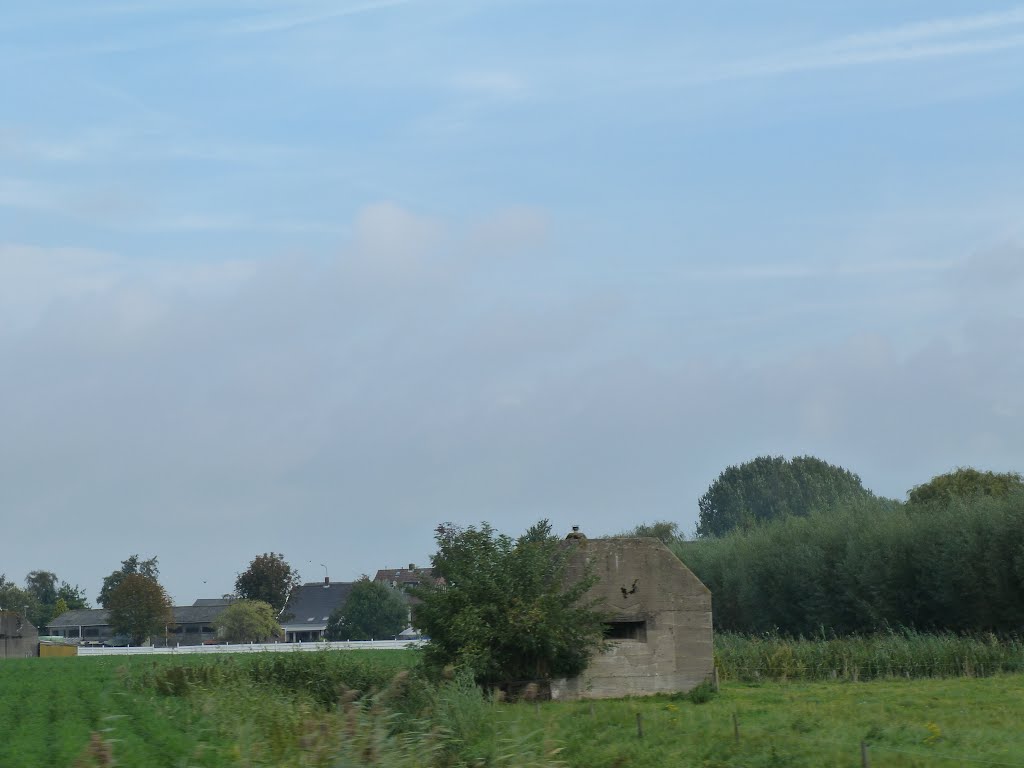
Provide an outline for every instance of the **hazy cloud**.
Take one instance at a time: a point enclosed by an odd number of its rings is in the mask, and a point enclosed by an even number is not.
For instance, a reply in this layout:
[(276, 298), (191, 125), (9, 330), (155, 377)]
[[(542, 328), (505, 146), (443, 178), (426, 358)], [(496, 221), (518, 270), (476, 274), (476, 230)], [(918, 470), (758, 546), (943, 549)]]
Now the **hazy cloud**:
[[(900, 496), (909, 486), (961, 462), (1006, 469), (1006, 461), (1024, 462), (1018, 436), (1024, 424), (1019, 382), (1024, 376), (1024, 327), (992, 333), (986, 315), (963, 321), (958, 337), (903, 351), (880, 333), (835, 340), (769, 361), (736, 365), (721, 356), (635, 346), (652, 329), (626, 297), (582, 289), (552, 297), (509, 290), (501, 265), (508, 257), (543, 280), (549, 224), (542, 211), (512, 208), (460, 227), (383, 202), (357, 215), (350, 244), (328, 261), (296, 257), (221, 264), (180, 261), (142, 262), (100, 253), (7, 246), (0, 250), (0, 306), (17, 319), (0, 337), (0, 411), (6, 438), (0, 449), (0, 505), (63, 532), (60, 540), (22, 547), (4, 562), (12, 574), (47, 566), (95, 591), (101, 576), (134, 550), (160, 555), (166, 579), (179, 599), (230, 589), (233, 574), (260, 550), (285, 551), (297, 564), (327, 562), (336, 579), (428, 555), (431, 529), (438, 520), (488, 521), (516, 531), (542, 516), (595, 533), (615, 532), (643, 519), (668, 517), (693, 526), (696, 498), (724, 466), (764, 453), (810, 453), (849, 466), (878, 492)], [(689, 331), (713, 339), (729, 321), (727, 312), (703, 316)], [(216, 532), (216, 558), (212, 556), (201, 531)], [(1016, 261), (985, 256), (1005, 273)], [(92, 535), (87, 559), (75, 542)]]

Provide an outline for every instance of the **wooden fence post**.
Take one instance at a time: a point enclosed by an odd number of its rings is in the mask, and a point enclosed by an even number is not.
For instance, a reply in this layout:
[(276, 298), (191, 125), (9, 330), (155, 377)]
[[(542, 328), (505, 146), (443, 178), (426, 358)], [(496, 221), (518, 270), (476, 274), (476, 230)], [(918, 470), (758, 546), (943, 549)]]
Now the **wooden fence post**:
[(733, 721), (734, 739), (737, 744), (738, 744), (740, 740), (740, 736), (737, 713), (736, 715), (735, 711), (732, 716)]
[(644, 735), (643, 730), (643, 718), (642, 713), (638, 712), (636, 714), (637, 728), (637, 732), (638, 738), (642, 739)]
[(720, 688), (719, 671), (717, 666), (714, 666), (712, 676), (712, 686), (715, 693), (718, 693)]
[(862, 768), (870, 768), (870, 762), (868, 746), (866, 742), (861, 741), (860, 748), (861, 746), (861, 758)]

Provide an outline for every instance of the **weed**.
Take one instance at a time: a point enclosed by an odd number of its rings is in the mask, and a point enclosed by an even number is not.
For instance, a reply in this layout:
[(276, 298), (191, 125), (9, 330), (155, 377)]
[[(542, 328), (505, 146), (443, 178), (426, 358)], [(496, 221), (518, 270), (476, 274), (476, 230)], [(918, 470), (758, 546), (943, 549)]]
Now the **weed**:
[(714, 687), (710, 682), (704, 681), (689, 691), (687, 697), (689, 701), (696, 705), (704, 704), (712, 700), (716, 694)]

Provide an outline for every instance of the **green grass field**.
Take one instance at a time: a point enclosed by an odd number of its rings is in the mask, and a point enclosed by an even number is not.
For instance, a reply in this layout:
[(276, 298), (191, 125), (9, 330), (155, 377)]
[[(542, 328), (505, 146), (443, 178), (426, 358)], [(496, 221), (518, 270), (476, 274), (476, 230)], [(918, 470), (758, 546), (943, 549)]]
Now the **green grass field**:
[[(334, 672), (370, 687), (379, 687), (415, 660), (404, 651), (360, 651), (330, 654), (261, 654), (256, 658), (232, 656), (204, 657), (110, 657), (7, 660), (0, 664), (0, 766), (72, 766), (81, 755), (93, 732), (99, 732), (110, 741), (119, 766), (244, 766), (243, 753), (230, 738), (234, 730), (246, 731), (257, 744), (291, 739), (284, 729), (297, 725), (296, 717), (319, 710), (318, 697), (329, 687), (332, 701), (338, 696)], [(213, 687), (235, 697), (218, 703), (218, 696), (197, 685), (192, 696), (160, 695), (157, 683), (181, 680), (180, 675), (158, 673), (185, 669), (240, 669), (266, 679), (268, 685), (254, 688), (223, 674)], [(325, 665), (307, 663), (318, 655), (331, 662)], [(271, 723), (267, 718), (276, 712), (288, 716)], [(290, 665), (297, 669), (285, 680)]]
[[(552, 722), (551, 738), (565, 746), (559, 757), (571, 766), (860, 766), (860, 741), (867, 741), (872, 766), (933, 766), (970, 764), (976, 760), (1024, 766), (1024, 733), (1019, 726), (1024, 698), (1024, 675), (1010, 675), (981, 679), (909, 680), (898, 681), (737, 684), (725, 685), (720, 695), (702, 705), (666, 699), (602, 702), (591, 711), (588, 703), (542, 705), (540, 713), (519, 712), (516, 717)], [(636, 714), (642, 715), (644, 738), (637, 736)], [(733, 714), (738, 725), (739, 741), (735, 737)]]
[[(92, 732), (101, 733), (118, 766), (427, 766), (431, 765), (706, 766), (860, 766), (860, 741), (868, 741), (872, 766), (1024, 765), (1024, 731), (1019, 724), (1024, 705), (1024, 674), (1003, 674), (982, 678), (808, 682), (725, 683), (720, 694), (699, 705), (682, 696), (597, 702), (496, 704), (457, 680), (439, 690), (412, 689), (394, 674), (416, 660), (411, 652), (361, 652), (322, 654), (267, 654), (258, 659), (104, 658), (14, 660), (0, 664), (0, 766), (96, 766), (108, 764), (103, 756), (83, 757)], [(361, 700), (344, 690), (343, 679), (384, 692)], [(328, 695), (348, 704), (323, 706)], [(645, 734), (638, 736), (638, 714)]]

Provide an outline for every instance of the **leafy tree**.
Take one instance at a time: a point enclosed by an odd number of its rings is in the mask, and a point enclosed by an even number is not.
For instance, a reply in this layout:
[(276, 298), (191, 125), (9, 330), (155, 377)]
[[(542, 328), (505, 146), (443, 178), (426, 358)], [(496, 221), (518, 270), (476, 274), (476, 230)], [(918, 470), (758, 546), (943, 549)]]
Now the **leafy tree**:
[(128, 575), (140, 575), (157, 582), (159, 575), (159, 570), (156, 556), (142, 561), (136, 553), (122, 562), (122, 566), (103, 579), (103, 583), (98, 598), (99, 605), (104, 608), (110, 608), (110, 601), (112, 593)]
[(806, 516), (815, 511), (830, 509), (845, 500), (872, 498), (873, 494), (862, 486), (860, 478), (847, 470), (810, 456), (798, 457), (788, 461), (782, 457), (761, 456), (738, 466), (731, 466), (725, 469), (698, 501), (699, 517), (697, 532), (699, 536), (722, 535), (736, 528), (748, 528), (761, 522), (792, 516)]
[(53, 613), (53, 619), (67, 612), (69, 609), (67, 602), (61, 597), (59, 597), (55, 605)]
[(67, 610), (71, 610), (89, 608), (89, 604), (84, 590), (77, 585), (73, 585), (63, 580), (57, 591), (58, 600), (64, 600)]
[(232, 604), (215, 620), (215, 627), (223, 638), (232, 643), (261, 642), (281, 634), (281, 627), (277, 620), (277, 613), (271, 605), (263, 601), (242, 599)]
[(106, 607), (109, 612), (109, 622), (115, 633), (129, 636), (131, 644), (142, 646), (150, 636), (160, 633), (172, 621), (171, 604), (169, 597), (163, 587), (154, 579), (138, 573), (129, 573), (124, 576), (110, 594)]
[(36, 627), (44, 627), (54, 615), (54, 609), (57, 599), (57, 577), (55, 573), (48, 571), (36, 570), (30, 572), (25, 578), (25, 591), (33, 597), (28, 617), (29, 621)]
[(425, 650), (426, 661), (436, 667), (455, 663), (472, 669), (478, 682), (488, 685), (574, 676), (584, 670), (592, 654), (603, 647), (603, 615), (585, 595), (596, 579), (589, 571), (576, 581), (567, 577), (567, 566), (576, 549), (551, 535), (550, 524), (545, 519), (517, 540), (497, 533), (486, 523), (463, 528), (446, 522), (435, 530), (437, 552), (432, 558), (434, 573), (444, 581), (415, 588), (411, 593), (423, 601), (414, 608), (414, 624), (432, 638)]
[(659, 539), (663, 544), (670, 545), (684, 538), (679, 531), (678, 523), (666, 521), (657, 521), (652, 523), (638, 525), (627, 534), (628, 536), (639, 537), (650, 537)]
[(929, 482), (916, 486), (908, 492), (908, 504), (917, 505), (948, 501), (952, 498), (980, 496), (1004, 497), (1015, 491), (1024, 491), (1024, 477), (1015, 472), (1001, 473), (982, 471), (967, 467), (933, 477)]
[(0, 609), (15, 611), (29, 619), (34, 624), (32, 618), (39, 615), (42, 609), (35, 594), (28, 590), (20, 588), (17, 584), (7, 579), (4, 574), (0, 574)]
[[(61, 598), (65, 604), (64, 611), (74, 608), (88, 607), (84, 592), (77, 587), (73, 587), (66, 582), (58, 582), (57, 574), (49, 571), (35, 570), (26, 575), (24, 582), (26, 588), (18, 590), (17, 594), (8, 591), (8, 602), (16, 606), (19, 611), (25, 612), (30, 622), (38, 628), (44, 628), (57, 614), (57, 604)], [(0, 584), (0, 595), (4, 588)], [(13, 586), (5, 580), (6, 584)]]
[(300, 584), (300, 575), (284, 559), (283, 555), (271, 552), (255, 557), (247, 570), (238, 576), (235, 583), (237, 594), (244, 599), (266, 602), (279, 612), (284, 608), (291, 590)]
[(371, 580), (365, 575), (355, 583), (345, 604), (334, 611), (330, 617), (325, 635), (330, 640), (367, 640), (394, 637), (407, 626), (409, 611), (408, 603), (401, 592), (387, 584)]
[(56, 574), (49, 571), (36, 570), (30, 572), (25, 578), (25, 585), (27, 590), (33, 593), (41, 604), (51, 606), (55, 604), (58, 596), (57, 591), (58, 580)]

